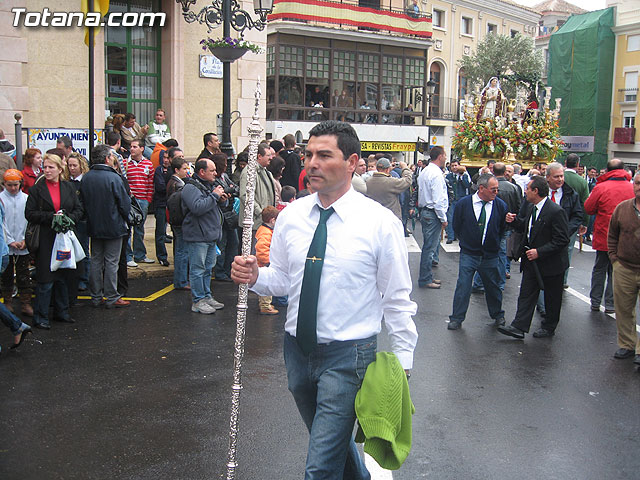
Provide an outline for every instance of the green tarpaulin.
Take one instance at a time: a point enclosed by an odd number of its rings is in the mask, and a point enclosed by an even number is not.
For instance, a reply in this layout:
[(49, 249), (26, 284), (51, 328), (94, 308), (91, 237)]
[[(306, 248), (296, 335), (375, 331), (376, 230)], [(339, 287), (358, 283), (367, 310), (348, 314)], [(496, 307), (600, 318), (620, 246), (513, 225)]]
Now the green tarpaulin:
[[(607, 145), (610, 126), (610, 118), (615, 50), (615, 36), (612, 30), (614, 23), (614, 8), (610, 8), (579, 15), (571, 16), (563, 26), (551, 36), (549, 46), (549, 67), (548, 76), (549, 84), (552, 88), (552, 99), (562, 98), (560, 117), (561, 135), (580, 136), (594, 136), (594, 152), (582, 154), (582, 164), (604, 168), (607, 160)], [(550, 107), (555, 105), (553, 99)]]

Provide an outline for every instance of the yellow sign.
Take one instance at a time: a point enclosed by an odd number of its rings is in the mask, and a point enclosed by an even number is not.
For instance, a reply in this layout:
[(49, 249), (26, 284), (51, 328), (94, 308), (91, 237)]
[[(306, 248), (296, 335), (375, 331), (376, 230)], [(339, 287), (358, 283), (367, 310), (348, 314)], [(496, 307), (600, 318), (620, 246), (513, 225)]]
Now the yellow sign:
[(361, 150), (366, 151), (372, 151), (381, 152), (386, 151), (409, 152), (414, 152), (416, 149), (416, 143), (406, 142), (380, 142), (363, 141), (361, 144)]

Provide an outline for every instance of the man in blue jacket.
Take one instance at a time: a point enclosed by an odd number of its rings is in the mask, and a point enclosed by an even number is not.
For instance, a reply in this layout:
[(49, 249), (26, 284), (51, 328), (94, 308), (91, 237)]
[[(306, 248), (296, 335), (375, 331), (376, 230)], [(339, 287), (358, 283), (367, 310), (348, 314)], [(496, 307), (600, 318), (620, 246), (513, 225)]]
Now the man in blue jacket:
[(127, 221), (131, 206), (131, 201), (120, 176), (115, 169), (117, 161), (115, 151), (107, 145), (98, 145), (92, 150), (90, 171), (83, 176), (80, 187), (81, 200), (87, 215), (87, 228), (91, 243), (91, 253), (89, 283), (89, 289), (93, 306), (99, 307), (104, 299), (106, 308), (129, 306), (129, 302), (121, 298), (117, 290), (117, 274), (123, 237), (128, 235)]
[(449, 330), (458, 330), (465, 318), (469, 304), (473, 277), (477, 271), (484, 283), (486, 301), (490, 316), (494, 321), (496, 326), (504, 325), (504, 311), (502, 307), (502, 291), (499, 287), (500, 274), (499, 259), (500, 243), (506, 228), (506, 216), (508, 209), (506, 203), (497, 197), (499, 187), (497, 178), (490, 174), (483, 174), (477, 179), (478, 191), (473, 195), (462, 198), (457, 204), (454, 212), (453, 227), (460, 246), (459, 273), (453, 300), (453, 310), (448, 326)]
[(214, 188), (216, 173), (215, 163), (209, 159), (199, 159), (195, 165), (195, 175), (189, 179), (185, 179), (185, 185), (181, 191), (181, 204), (185, 215), (182, 227), (183, 236), (189, 256), (189, 264), (190, 270), (189, 277), (193, 301), (192, 312), (207, 314), (213, 314), (217, 310), (225, 306), (213, 298), (211, 291), (211, 282), (212, 270), (216, 260), (216, 244), (222, 236), (222, 214), (218, 204), (219, 200), (226, 203), (227, 197), (222, 186), (218, 185)]

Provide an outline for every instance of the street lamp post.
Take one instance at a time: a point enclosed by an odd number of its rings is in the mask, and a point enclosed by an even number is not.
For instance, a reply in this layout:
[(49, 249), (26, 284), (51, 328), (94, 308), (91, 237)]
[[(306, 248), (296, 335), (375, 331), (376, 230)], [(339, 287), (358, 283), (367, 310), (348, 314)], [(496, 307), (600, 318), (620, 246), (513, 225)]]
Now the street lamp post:
[(433, 79), (429, 79), (427, 83), (426, 84), (426, 95), (428, 104), (427, 115), (430, 119), (431, 115), (431, 98), (435, 91), (437, 84)]
[[(243, 38), (244, 31), (253, 29), (261, 31), (266, 27), (267, 17), (273, 8), (273, 0), (253, 0), (255, 14), (259, 17), (255, 21), (248, 12), (242, 9), (238, 0), (212, 0), (211, 4), (203, 8), (197, 13), (191, 10), (191, 6), (195, 5), (198, 0), (176, 0), (182, 7), (183, 17), (187, 23), (197, 23), (206, 25), (209, 33), (218, 25), (222, 24), (224, 38), (230, 37), (231, 27), (239, 33), (240, 38)], [(231, 64), (233, 60), (223, 60), (223, 98), (222, 121), (222, 140), (220, 146), (221, 151), (226, 154), (229, 160), (233, 155), (234, 149), (231, 140)], [(230, 160), (227, 168), (231, 167)]]

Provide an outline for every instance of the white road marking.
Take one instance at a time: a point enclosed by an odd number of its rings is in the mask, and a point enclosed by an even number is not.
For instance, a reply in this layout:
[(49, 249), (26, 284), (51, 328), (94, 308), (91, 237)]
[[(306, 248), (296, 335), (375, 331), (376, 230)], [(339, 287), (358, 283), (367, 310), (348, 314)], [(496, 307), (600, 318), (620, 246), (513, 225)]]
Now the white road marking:
[(372, 457), (366, 453), (364, 454), (365, 460), (365, 465), (370, 473), (372, 480), (393, 480), (393, 476), (391, 471), (382, 468), (378, 464)]
[(409, 236), (405, 238), (407, 249), (409, 253), (418, 253), (422, 252), (420, 247), (417, 243), (413, 235), (409, 235)]

